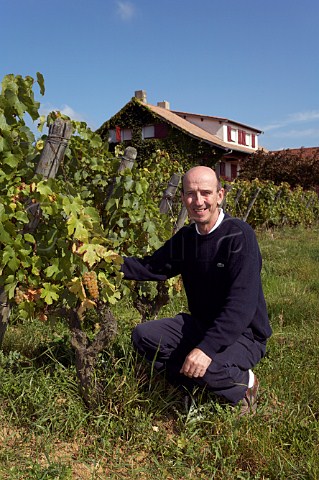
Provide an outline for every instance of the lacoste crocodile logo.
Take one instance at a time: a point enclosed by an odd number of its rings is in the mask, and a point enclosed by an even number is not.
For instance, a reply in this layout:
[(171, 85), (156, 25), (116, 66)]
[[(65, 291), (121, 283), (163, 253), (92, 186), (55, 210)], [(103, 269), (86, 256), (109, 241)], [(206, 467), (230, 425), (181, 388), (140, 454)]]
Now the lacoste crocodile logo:
[(217, 267), (222, 268), (225, 266), (223, 263), (217, 263)]

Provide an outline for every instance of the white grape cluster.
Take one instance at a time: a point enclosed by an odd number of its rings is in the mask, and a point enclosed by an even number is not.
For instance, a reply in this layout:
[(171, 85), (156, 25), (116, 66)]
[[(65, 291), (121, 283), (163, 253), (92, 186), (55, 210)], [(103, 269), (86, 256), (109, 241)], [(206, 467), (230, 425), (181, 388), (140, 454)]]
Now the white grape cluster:
[(15, 292), (14, 301), (15, 299), (16, 304), (20, 304), (27, 299), (24, 292), (18, 288), (17, 288)]
[(93, 299), (97, 299), (99, 296), (97, 277), (96, 273), (93, 271), (89, 271), (91, 272), (87, 272), (83, 273), (82, 277), (83, 279), (83, 283), (86, 287), (90, 295)]

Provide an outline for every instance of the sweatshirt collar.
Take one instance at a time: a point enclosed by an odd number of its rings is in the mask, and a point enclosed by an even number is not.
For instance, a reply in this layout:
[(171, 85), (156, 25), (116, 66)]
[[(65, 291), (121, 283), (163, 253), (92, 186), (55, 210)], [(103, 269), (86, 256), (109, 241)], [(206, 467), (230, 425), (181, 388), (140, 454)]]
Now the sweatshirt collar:
[[(222, 208), (219, 208), (219, 215), (217, 220), (215, 224), (210, 231), (206, 234), (205, 235), (207, 235), (211, 233), (218, 228), (222, 221), (223, 221), (225, 214)], [(204, 235), (202, 234), (200, 233), (196, 224), (195, 225), (196, 230), (199, 235)]]

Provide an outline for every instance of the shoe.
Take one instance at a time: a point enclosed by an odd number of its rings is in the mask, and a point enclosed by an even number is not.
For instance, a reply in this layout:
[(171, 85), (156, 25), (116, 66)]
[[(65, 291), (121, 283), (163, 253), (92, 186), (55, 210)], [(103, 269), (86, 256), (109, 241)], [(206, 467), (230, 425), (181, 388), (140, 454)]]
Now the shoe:
[(257, 409), (257, 399), (259, 387), (259, 382), (256, 376), (255, 375), (254, 385), (250, 388), (247, 389), (244, 397), (241, 402), (240, 406), (240, 410), (239, 417), (244, 416), (248, 414), (255, 414)]

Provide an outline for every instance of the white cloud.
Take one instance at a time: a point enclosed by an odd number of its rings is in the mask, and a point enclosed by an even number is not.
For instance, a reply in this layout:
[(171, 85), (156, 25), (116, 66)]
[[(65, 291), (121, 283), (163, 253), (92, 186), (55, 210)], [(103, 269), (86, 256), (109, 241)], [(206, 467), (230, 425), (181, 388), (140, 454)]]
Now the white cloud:
[(311, 122), (319, 119), (319, 111), (317, 110), (311, 110), (313, 111), (300, 112), (289, 114), (286, 118), (281, 121), (275, 122), (266, 126), (262, 127), (263, 132), (280, 129), (295, 123), (302, 123)]
[(264, 132), (273, 130), (283, 127), (284, 125), (280, 123), (272, 123), (274, 124), (270, 124), (260, 128)]
[(120, 17), (123, 21), (127, 21), (131, 19), (134, 15), (135, 13), (135, 9), (132, 3), (131, 3), (127, 1), (117, 1), (117, 12)]
[(61, 113), (70, 117), (71, 119), (79, 121), (84, 121), (84, 119), (82, 115), (74, 110), (68, 105), (63, 105), (62, 110), (61, 108)]
[(44, 104), (40, 109), (40, 114), (43, 115), (47, 116), (50, 112), (54, 111), (58, 111), (67, 116), (72, 120), (78, 121), (82, 121), (87, 122), (87, 121), (81, 113), (77, 112), (71, 107), (69, 105), (65, 104), (60, 107), (53, 106), (48, 104)]
[(291, 114), (288, 117), (289, 123), (300, 122), (308, 122), (319, 119), (319, 111), (314, 110), (312, 111), (306, 112), (302, 112)]
[(273, 138), (302, 138), (300, 137), (306, 138), (304, 137), (310, 138), (314, 138), (318, 139), (319, 135), (319, 128), (311, 128), (307, 129), (301, 130), (294, 129), (283, 132), (271, 134)]

